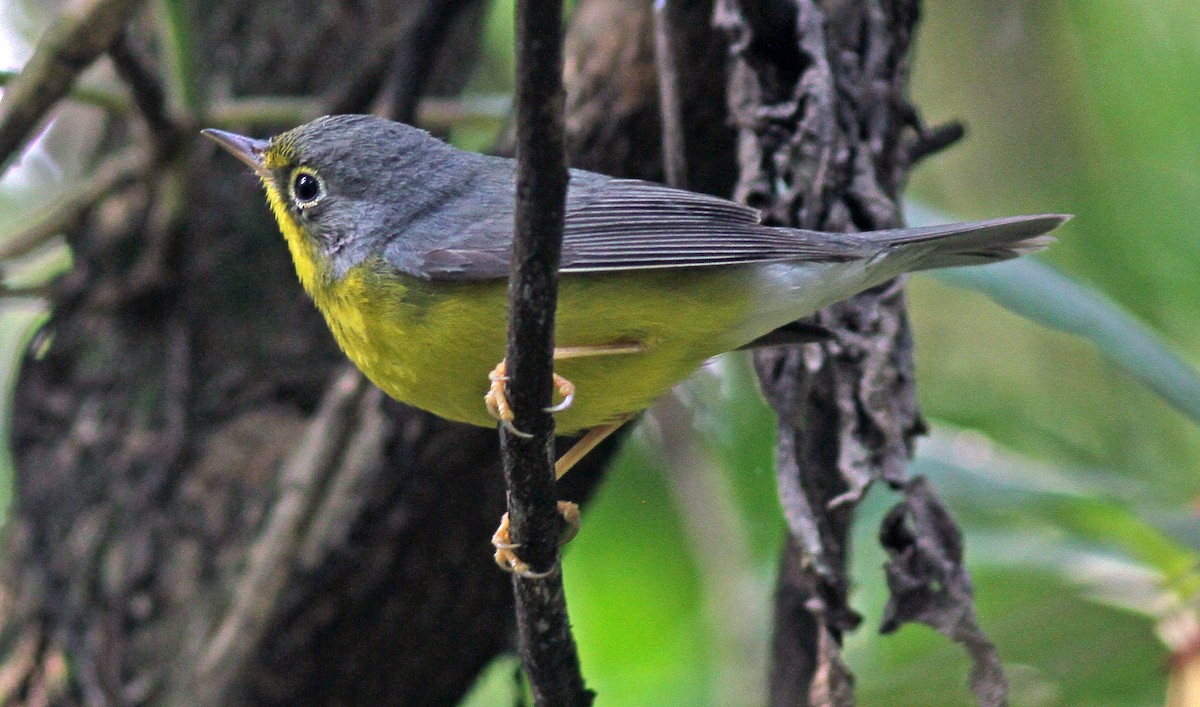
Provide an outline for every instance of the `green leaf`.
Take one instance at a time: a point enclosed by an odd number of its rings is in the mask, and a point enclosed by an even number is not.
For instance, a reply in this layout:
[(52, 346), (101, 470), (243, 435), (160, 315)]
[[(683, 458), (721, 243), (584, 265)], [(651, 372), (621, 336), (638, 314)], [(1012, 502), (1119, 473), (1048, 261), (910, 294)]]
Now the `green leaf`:
[(11, 401), (18, 371), (18, 363), (34, 333), (44, 324), (49, 315), (47, 303), (35, 298), (0, 298), (0, 523), (6, 515), (13, 488), (13, 462), (9, 446), (12, 406)]
[[(969, 546), (974, 560), (1032, 565), (1056, 572), (1069, 581), (1090, 585), (1096, 594), (1121, 595), (1121, 582), (1131, 577), (1131, 567), (1157, 578), (1156, 590), (1189, 601), (1200, 594), (1200, 554), (1177, 533), (1164, 532), (1160, 524), (1167, 503), (1152, 487), (1119, 475), (1047, 464), (1006, 451), (978, 433), (957, 430), (938, 422), (932, 435), (920, 443), (912, 471), (929, 477), (967, 527), (993, 534), (993, 539)], [(1149, 600), (1139, 608), (1152, 614)]]
[[(1076, 281), (1049, 265), (1029, 257), (982, 267), (954, 268), (936, 271), (935, 276), (947, 283), (980, 292), (1014, 313), (1045, 326), (1082, 337), (1094, 343), (1102, 357), (1128, 373), (1194, 421), (1200, 424), (1200, 373), (1183, 359), (1168, 342), (1124, 308), (1097, 290)], [(909, 203), (910, 223), (921, 224), (949, 221), (930, 209)]]

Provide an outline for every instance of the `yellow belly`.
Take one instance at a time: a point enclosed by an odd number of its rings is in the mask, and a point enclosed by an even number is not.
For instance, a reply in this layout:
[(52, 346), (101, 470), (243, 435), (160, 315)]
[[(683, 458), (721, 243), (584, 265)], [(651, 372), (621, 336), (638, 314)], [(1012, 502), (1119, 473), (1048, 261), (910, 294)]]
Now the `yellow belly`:
[[(559, 432), (568, 433), (602, 424), (622, 414), (642, 410), (710, 357), (746, 342), (745, 334), (729, 335), (729, 331), (740, 330), (755, 299), (745, 280), (750, 271), (742, 267), (711, 270), (648, 270), (617, 273), (569, 274), (561, 278), (556, 327), (556, 347), (575, 347), (638, 341), (644, 348), (638, 353), (567, 359), (556, 363), (556, 372), (571, 380), (578, 388), (573, 406), (555, 416)], [(495, 425), (482, 400), (488, 388), (487, 373), (505, 356), (507, 282), (433, 283), (379, 272), (379, 266), (363, 265), (313, 295), (340, 346), (369, 379), (396, 399), (453, 420), (485, 426)]]

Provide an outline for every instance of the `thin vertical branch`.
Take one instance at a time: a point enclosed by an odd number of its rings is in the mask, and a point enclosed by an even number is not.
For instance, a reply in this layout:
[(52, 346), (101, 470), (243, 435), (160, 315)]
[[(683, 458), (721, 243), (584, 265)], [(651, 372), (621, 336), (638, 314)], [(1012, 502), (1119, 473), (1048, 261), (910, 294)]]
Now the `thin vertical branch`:
[(382, 95), (376, 100), (386, 107), (385, 115), (396, 121), (412, 122), (416, 117), (420, 102), (425, 96), (426, 82), (432, 74), (432, 68), (438, 59), (438, 53), (430, 48), (442, 45), (442, 38), (446, 33), (451, 32), (461, 14), (471, 5), (461, 0), (451, 0), (426, 6), (413, 17), (414, 30), (413, 36), (421, 38), (419, 42), (403, 42), (397, 43), (383, 77)]
[(180, 0), (160, 0), (157, 7), (160, 36), (164, 51), (167, 69), (166, 78), (174, 107), (182, 109), (192, 116), (198, 114), (203, 104), (195, 59), (194, 34), (185, 4)]
[(124, 31), (117, 36), (109, 50), (109, 55), (118, 74), (129, 87), (135, 104), (150, 130), (160, 154), (167, 154), (181, 131), (177, 130), (168, 112), (165, 92), (156, 70), (145, 55), (135, 45), (128, 31)]
[(668, 185), (682, 189), (687, 188), (684, 135), (678, 69), (675, 57), (668, 5), (668, 0), (654, 0), (653, 9), (655, 60), (658, 80), (660, 111), (662, 126), (662, 143), (664, 168)]
[(516, 9), (517, 123), (517, 190), (515, 234), (509, 295), (509, 332), (507, 348), (508, 396), (515, 414), (514, 424), (530, 436), (526, 437), (500, 431), (512, 542), (519, 544), (520, 558), (532, 568), (531, 576), (513, 575), (520, 652), (537, 705), (588, 705), (593, 697), (584, 685), (568, 620), (557, 543), (562, 531), (553, 466), (553, 419), (546, 410), (551, 404), (557, 272), (560, 261), (567, 181), (563, 124), (564, 94), (562, 83), (562, 0), (519, 0)]

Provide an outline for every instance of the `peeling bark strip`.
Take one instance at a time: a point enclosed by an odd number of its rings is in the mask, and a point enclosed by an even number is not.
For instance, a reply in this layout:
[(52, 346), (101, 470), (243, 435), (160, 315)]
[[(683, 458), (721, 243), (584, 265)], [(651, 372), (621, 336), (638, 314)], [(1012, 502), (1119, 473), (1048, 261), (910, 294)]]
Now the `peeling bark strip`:
[(885, 608), (881, 629), (883, 633), (893, 632), (906, 622), (922, 622), (951, 639), (962, 644), (973, 660), (971, 686), (981, 704), (990, 705), (1003, 704), (1005, 700), (1005, 681), (998, 655), (980, 628), (973, 610), (973, 586), (963, 564), (963, 544), (961, 532), (925, 479), (916, 477), (905, 486), (905, 499), (890, 511), (881, 524), (880, 541), (890, 557), (885, 569), (891, 596)]
[[(772, 697), (773, 704), (853, 705), (853, 678), (841, 660), (841, 637), (861, 620), (848, 604), (848, 543), (853, 514), (869, 484), (881, 480), (906, 494), (885, 522), (883, 537), (892, 557), (887, 574), (893, 594), (884, 627), (888, 631), (905, 621), (924, 621), (966, 646), (975, 663), (971, 684), (981, 705), (1004, 705), (1006, 686), (994, 648), (977, 625), (956, 526), (925, 483), (906, 479), (905, 465), (923, 425), (915, 401), (911, 339), (900, 280), (818, 312), (816, 323), (839, 334), (832, 342), (758, 352), (755, 360), (767, 399), (779, 415), (778, 484), (790, 535), (777, 590)], [(736, 198), (762, 209), (771, 222), (831, 231), (860, 231), (901, 226), (898, 193), (914, 160), (944, 145), (953, 128), (925, 133), (907, 96), (908, 52), (918, 12), (917, 0), (871, 0), (854, 3), (812, 0), (718, 0), (716, 22), (730, 37), (729, 106), (737, 126), (740, 169)]]

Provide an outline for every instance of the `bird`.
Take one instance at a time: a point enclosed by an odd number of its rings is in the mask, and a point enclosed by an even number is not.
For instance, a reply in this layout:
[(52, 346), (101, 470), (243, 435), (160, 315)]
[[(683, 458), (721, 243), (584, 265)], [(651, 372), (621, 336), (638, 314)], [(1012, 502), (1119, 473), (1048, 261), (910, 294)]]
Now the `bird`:
[[(571, 168), (566, 200), (555, 330), (555, 386), (562, 401), (553, 407), (558, 433), (584, 435), (555, 465), (559, 477), (599, 442), (714, 355), (768, 341), (798, 318), (908, 272), (1002, 261), (1046, 248), (1067, 215), (1045, 214), (934, 226), (851, 233), (824, 232), (766, 225), (757, 210), (724, 198)], [(325, 116), (265, 140), (214, 129), (202, 131), (258, 175), (292, 259), (300, 283), (324, 317), (336, 342), (365, 376), (393, 398), (449, 419), (478, 425), (513, 424), (504, 391), (507, 288), (514, 231), (516, 160), (461, 150), (416, 127), (367, 115)]]

